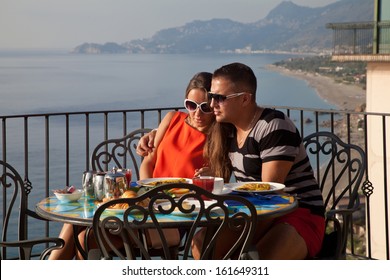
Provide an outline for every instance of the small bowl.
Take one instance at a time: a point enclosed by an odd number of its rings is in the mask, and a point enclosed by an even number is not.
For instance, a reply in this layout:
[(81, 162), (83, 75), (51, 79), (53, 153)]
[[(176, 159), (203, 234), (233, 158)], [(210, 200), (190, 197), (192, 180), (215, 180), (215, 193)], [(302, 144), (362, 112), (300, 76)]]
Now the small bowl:
[(54, 193), (58, 200), (59, 200), (62, 202), (72, 202), (76, 201), (80, 199), (83, 193), (83, 191), (81, 190), (76, 190), (72, 193), (64, 193), (54, 192)]

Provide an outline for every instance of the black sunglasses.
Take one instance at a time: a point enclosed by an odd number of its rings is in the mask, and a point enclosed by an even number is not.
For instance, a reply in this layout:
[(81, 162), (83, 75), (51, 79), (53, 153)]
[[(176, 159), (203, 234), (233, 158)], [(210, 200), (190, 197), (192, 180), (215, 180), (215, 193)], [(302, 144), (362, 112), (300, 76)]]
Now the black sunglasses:
[(196, 102), (189, 99), (185, 99), (184, 101), (184, 105), (186, 109), (190, 112), (194, 112), (195, 111), (199, 108), (203, 113), (208, 114), (212, 113), (213, 111), (209, 105), (208, 102), (203, 102), (200, 104), (196, 103)]
[(216, 93), (208, 92), (208, 96), (209, 100), (214, 99), (216, 103), (220, 104), (224, 102), (226, 99), (230, 99), (236, 97), (237, 97), (246, 93), (247, 92), (234, 93), (230, 94), (225, 96), (225, 95), (218, 94)]

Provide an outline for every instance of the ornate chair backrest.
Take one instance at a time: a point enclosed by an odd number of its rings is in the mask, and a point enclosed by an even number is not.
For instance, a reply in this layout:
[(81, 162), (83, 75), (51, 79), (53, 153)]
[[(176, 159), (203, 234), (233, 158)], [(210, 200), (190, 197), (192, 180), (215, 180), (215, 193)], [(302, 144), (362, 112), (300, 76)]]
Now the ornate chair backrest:
[[(1, 242), (8, 241), (23, 240), (27, 239), (27, 197), (24, 182), (18, 172), (9, 164), (0, 160), (0, 183), (2, 196), (1, 197), (2, 208)], [(1, 253), (2, 259), (6, 259), (7, 254), (5, 247), (1, 247)]]
[(326, 208), (327, 225), (329, 225), (329, 221), (333, 221), (338, 235), (338, 243), (335, 254), (335, 258), (341, 258), (345, 252), (348, 230), (351, 225), (352, 213), (358, 209), (360, 203), (358, 191), (365, 173), (366, 167), (366, 159), (364, 151), (357, 145), (345, 143), (338, 137), (334, 134), (329, 132), (316, 132), (305, 137), (303, 140), (307, 153), (316, 157), (316, 162), (318, 163), (316, 172), (318, 181), (323, 195)]
[[(2, 209), (1, 220), (1, 237), (0, 241), (1, 253), (0, 252), (1, 259), (16, 259), (18, 254), (21, 260), (31, 259), (33, 251), (37, 256), (39, 253), (39, 258), (43, 260), (49, 255), (52, 250), (63, 248), (65, 242), (60, 238), (44, 237), (40, 238), (28, 239), (28, 217), (43, 220), (35, 212), (28, 209), (28, 195), (33, 187), (28, 179), (23, 180), (18, 172), (9, 164), (0, 160), (0, 185), (2, 195), (0, 205)], [(33, 249), (38, 245), (40, 246), (38, 251)]]
[[(134, 198), (123, 198), (104, 203), (97, 210), (93, 218), (93, 227), (97, 242), (103, 258), (109, 260), (113, 254), (122, 259), (134, 259), (139, 256), (144, 259), (151, 259), (144, 233), (146, 229), (153, 228), (157, 233), (156, 237), (161, 243), (163, 255), (162, 259), (173, 259), (166, 237), (163, 229), (175, 227), (185, 229), (187, 233), (181, 254), (183, 259), (191, 258), (191, 242), (194, 236), (200, 228), (208, 228), (204, 242), (201, 259), (210, 259), (217, 242), (226, 229), (237, 231), (237, 239), (224, 255), (222, 259), (238, 258), (248, 250), (256, 228), (257, 214), (255, 207), (246, 199), (238, 196), (226, 195), (215, 195), (191, 184), (176, 183), (158, 186)], [(171, 190), (177, 188), (184, 188), (190, 191), (178, 199), (171, 196)], [(112, 210), (108, 211), (113, 205), (122, 206), (125, 210), (118, 215), (112, 215)], [(233, 211), (228, 205), (229, 200), (240, 204), (238, 211)], [(118, 250), (118, 238), (123, 246)], [(140, 206), (142, 202), (147, 204)]]
[(92, 170), (99, 171), (106, 171), (113, 167), (122, 168), (131, 168), (133, 172), (133, 177), (135, 174), (137, 181), (139, 178), (139, 166), (141, 159), (136, 153), (136, 146), (140, 138), (145, 134), (151, 131), (151, 129), (145, 129), (138, 129), (131, 132), (125, 136), (121, 138), (114, 139), (110, 139), (102, 142), (97, 145), (92, 153), (91, 160), (91, 164)]

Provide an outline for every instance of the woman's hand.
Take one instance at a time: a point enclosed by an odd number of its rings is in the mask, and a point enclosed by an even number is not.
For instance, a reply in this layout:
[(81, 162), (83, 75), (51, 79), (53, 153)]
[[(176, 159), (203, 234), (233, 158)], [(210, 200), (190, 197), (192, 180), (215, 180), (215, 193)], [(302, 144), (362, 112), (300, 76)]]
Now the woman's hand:
[(194, 177), (203, 176), (214, 176), (211, 171), (211, 169), (207, 166), (203, 167), (199, 169), (196, 169), (195, 172)]
[(155, 149), (154, 142), (157, 131), (156, 129), (152, 130), (152, 131), (140, 138), (139, 142), (138, 142), (136, 150), (137, 154), (143, 157), (144, 157), (150, 154)]

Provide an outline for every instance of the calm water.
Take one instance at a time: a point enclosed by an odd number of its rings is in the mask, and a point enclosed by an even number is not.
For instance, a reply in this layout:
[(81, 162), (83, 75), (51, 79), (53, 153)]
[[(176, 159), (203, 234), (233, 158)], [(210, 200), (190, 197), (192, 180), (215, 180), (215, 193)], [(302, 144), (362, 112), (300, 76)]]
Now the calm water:
[(268, 71), (263, 66), (288, 57), (281, 55), (230, 55), (226, 54), (214, 55), (142, 55), (138, 54), (120, 55), (77, 55), (64, 52), (20, 52), (0, 51), (0, 115), (66, 111), (140, 108), (160, 106), (181, 106), (186, 85), (194, 73), (201, 71), (212, 71), (225, 64), (237, 61), (245, 63), (252, 67), (259, 81), (258, 103), (270, 105), (281, 105), (316, 108), (331, 108), (331, 106), (319, 98), (313, 89), (308, 87), (305, 82), (281, 75), (277, 73)]
[[(258, 104), (328, 109), (334, 107), (319, 98), (315, 91), (304, 82), (266, 70), (264, 66), (289, 57), (284, 55), (234, 55), (230, 54), (210, 55), (77, 55), (59, 51), (22, 52), (0, 51), (0, 115), (27, 114), (32, 113), (144, 108), (182, 106), (184, 91), (190, 78), (198, 71), (212, 71), (225, 64), (238, 61), (251, 66), (258, 78), (258, 89), (257, 100)], [(29, 177), (35, 186), (44, 185), (43, 170), (45, 159), (43, 150), (44, 136), (43, 123), (33, 120), (29, 120)], [(50, 185), (53, 189), (63, 185), (65, 181), (64, 175), (64, 131), (52, 127), (50, 131), (51, 146), (50, 153)], [(83, 135), (83, 127), (78, 128), (77, 120), (71, 120), (73, 127), (70, 143), (70, 184), (80, 185), (82, 172), (84, 167), (80, 158), (84, 158), (86, 153), (83, 149), (82, 141), (78, 134)], [(10, 119), (7, 128), (7, 161), (23, 171), (23, 130), (21, 122), (13, 124)], [(44, 197), (44, 190), (36, 187), (30, 198), (30, 207)], [(102, 135), (102, 122), (91, 122), (91, 135)], [(33, 236), (42, 230), (41, 225), (34, 224), (29, 227)], [(61, 224), (50, 227), (56, 236)], [(63, 126), (63, 120), (50, 120)], [(2, 142), (0, 148), (0, 158), (2, 158)], [(94, 144), (92, 138), (91, 148)]]

